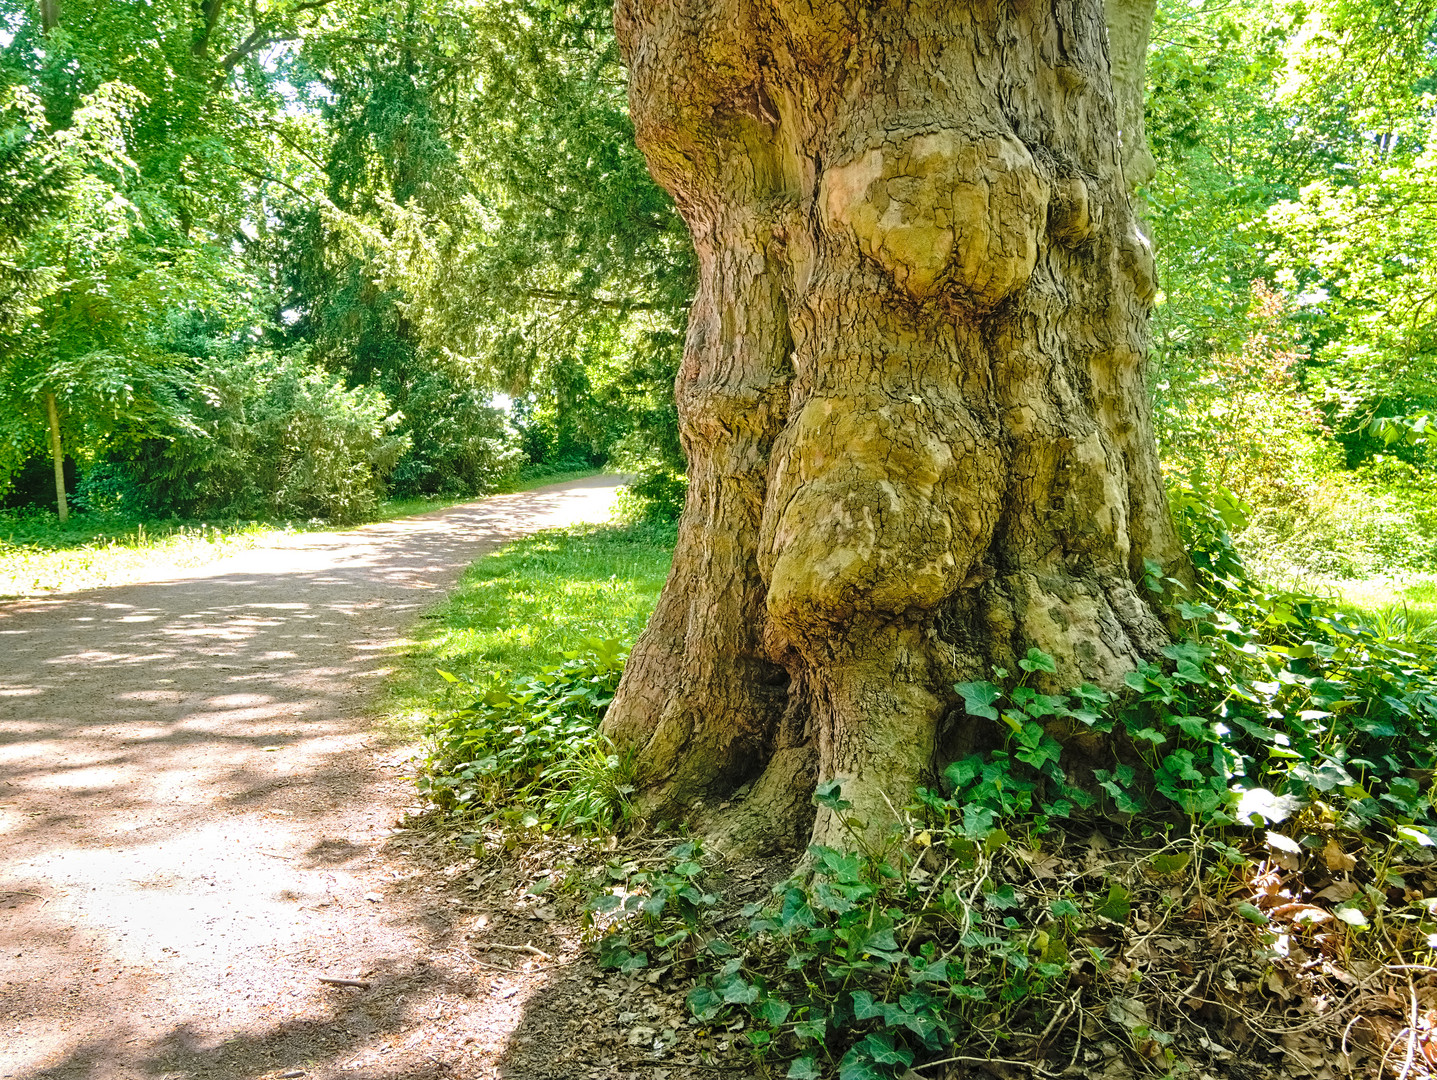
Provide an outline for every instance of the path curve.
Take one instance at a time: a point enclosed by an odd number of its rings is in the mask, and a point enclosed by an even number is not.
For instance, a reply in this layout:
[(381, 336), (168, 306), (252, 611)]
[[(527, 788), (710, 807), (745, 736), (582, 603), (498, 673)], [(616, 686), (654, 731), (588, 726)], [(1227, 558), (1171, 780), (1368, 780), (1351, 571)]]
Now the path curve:
[[(296, 534), (166, 580), (0, 605), (0, 1078), (235, 1078), (330, 1072), (305, 1063), (375, 1060), (374, 1068), (343, 1075), (418, 1076), (413, 1065), (385, 1068), (383, 1040), (445, 991), (424, 969), (445, 918), (392, 889), (397, 873), (379, 849), (409, 796), (394, 749), (382, 746), (365, 713), (399, 639), (474, 557), (506, 540), (546, 527), (608, 519), (619, 478), (601, 476), (344, 532)], [(357, 977), (374, 985), (353, 1008), (340, 999), (355, 992), (316, 981), (318, 976)]]

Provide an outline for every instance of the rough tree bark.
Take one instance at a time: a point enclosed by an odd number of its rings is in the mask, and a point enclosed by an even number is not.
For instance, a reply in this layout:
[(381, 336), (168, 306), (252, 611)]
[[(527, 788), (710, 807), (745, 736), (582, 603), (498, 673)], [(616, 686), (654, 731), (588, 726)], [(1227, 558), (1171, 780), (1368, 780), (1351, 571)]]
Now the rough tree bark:
[(1153, 0), (1108, 0), (1124, 53), (1110, 64), (1104, 0), (619, 0), (614, 21), (630, 72), (630, 102), (639, 144), (691, 229), (701, 271), (677, 391), (691, 480), (671, 576), (648, 628), (636, 646), (604, 728), (620, 746), (635, 748), (646, 812), (671, 817), (714, 806), (743, 784), (753, 785), (737, 809), (708, 827), (745, 846), (804, 840), (844, 845), (840, 822), (808, 806), (815, 780), (837, 778), (862, 819), (884, 822), (971, 732), (952, 685), (1039, 647), (1058, 658), (1061, 682), (1111, 685), (1169, 640), (1141, 585), (1145, 559), (1184, 564), (1164, 500), (1143, 378), (1145, 324), (1154, 287), (1151, 253), (1128, 199), (1119, 117), (1141, 117), (1142, 57)]

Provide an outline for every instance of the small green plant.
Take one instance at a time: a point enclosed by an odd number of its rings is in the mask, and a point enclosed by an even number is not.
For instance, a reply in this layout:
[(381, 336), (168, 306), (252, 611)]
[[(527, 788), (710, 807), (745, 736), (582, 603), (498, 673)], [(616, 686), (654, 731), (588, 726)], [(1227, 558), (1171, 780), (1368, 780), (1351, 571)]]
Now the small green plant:
[[(443, 810), (471, 812), (484, 821), (500, 817), (525, 827), (604, 831), (623, 819), (633, 786), (628, 782), (628, 759), (612, 751), (598, 727), (616, 688), (628, 650), (617, 640), (587, 639), (585, 650), (566, 653), (563, 662), (500, 687), (475, 693), (470, 703), (442, 718), (433, 733), (434, 747), (419, 783), (420, 791)], [(474, 686), (467, 678), (439, 671), (452, 686)]]
[[(590, 922), (606, 919), (613, 930), (599, 939), (599, 963), (602, 968), (628, 972), (649, 968), (667, 968), (693, 956), (697, 949), (708, 947), (714, 956), (732, 955), (719, 937), (703, 934), (707, 916), (719, 898), (698, 885), (704, 874), (699, 841), (686, 841), (669, 850), (664, 867), (643, 870), (633, 863), (607, 867), (605, 888), (586, 908)], [(652, 954), (636, 943), (637, 933), (625, 932), (626, 920), (637, 917), (653, 948)]]

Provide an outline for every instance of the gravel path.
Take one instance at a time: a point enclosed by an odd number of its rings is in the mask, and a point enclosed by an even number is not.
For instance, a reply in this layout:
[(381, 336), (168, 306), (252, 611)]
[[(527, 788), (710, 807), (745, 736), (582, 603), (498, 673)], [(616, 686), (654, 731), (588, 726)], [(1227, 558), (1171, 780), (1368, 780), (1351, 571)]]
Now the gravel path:
[[(454, 1076), (409, 1033), (439, 1022), (465, 1044), (499, 1044), (520, 1018), (513, 992), (490, 992), (468, 1037), (462, 1031), (475, 994), (462, 965), (439, 960), (453, 945), (451, 918), (424, 878), (383, 846), (410, 793), (399, 767), (408, 753), (385, 745), (365, 713), (397, 642), (473, 558), (500, 542), (541, 528), (608, 518), (617, 479), (604, 476), (340, 533), (301, 534), (165, 581), (0, 605), (0, 1078), (146, 1078), (321, 1076)], [(359, 979), (367, 989), (319, 983), (318, 976)]]

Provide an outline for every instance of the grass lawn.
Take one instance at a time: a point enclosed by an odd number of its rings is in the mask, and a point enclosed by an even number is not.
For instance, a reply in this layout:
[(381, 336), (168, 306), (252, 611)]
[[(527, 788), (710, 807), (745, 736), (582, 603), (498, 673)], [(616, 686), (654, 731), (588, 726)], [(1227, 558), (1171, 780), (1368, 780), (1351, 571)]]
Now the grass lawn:
[(533, 674), (564, 659), (565, 653), (581, 650), (588, 638), (617, 638), (630, 644), (643, 629), (669, 570), (674, 539), (673, 526), (632, 524), (574, 527), (543, 532), (508, 545), (472, 564), (447, 600), (423, 619), (400, 670), (392, 680), (387, 713), (400, 731), (413, 735), (423, 729), (435, 709), (444, 707), (448, 696), (437, 668), (468, 677), (481, 687), (505, 684), (517, 676)]
[[(491, 494), (512, 494), (603, 474), (604, 470), (591, 468), (563, 470), (554, 470), (541, 466), (524, 466), (513, 481), (499, 486)], [(475, 496), (434, 496), (387, 500), (381, 504), (374, 520), (386, 521), (442, 509), (474, 500)]]
[[(0, 511), (0, 598), (103, 587), (140, 579), (157, 570), (198, 567), (254, 545), (276, 533), (332, 528), (325, 522), (210, 522), (176, 520), (147, 520), (133, 515), (76, 513), (62, 526), (53, 512)], [(387, 500), (381, 504), (374, 520), (385, 521), (437, 510), (473, 500), (471, 496)], [(513, 493), (599, 474), (599, 470), (546, 471), (541, 467), (528, 467), (501, 493)]]
[(1397, 619), (1403, 620), (1405, 629), (1428, 641), (1437, 641), (1437, 575), (1421, 575), (1399, 579), (1375, 578), (1367, 580), (1338, 582), (1334, 585), (1342, 600), (1343, 604), (1369, 620), (1381, 624)]
[(284, 528), (252, 522), (220, 525), (177, 521), (147, 522), (96, 515), (77, 516), (61, 528), (52, 515), (47, 518), (0, 516), (0, 598), (101, 587), (144, 577), (154, 568), (180, 569), (202, 565), (256, 544), (261, 539)]

